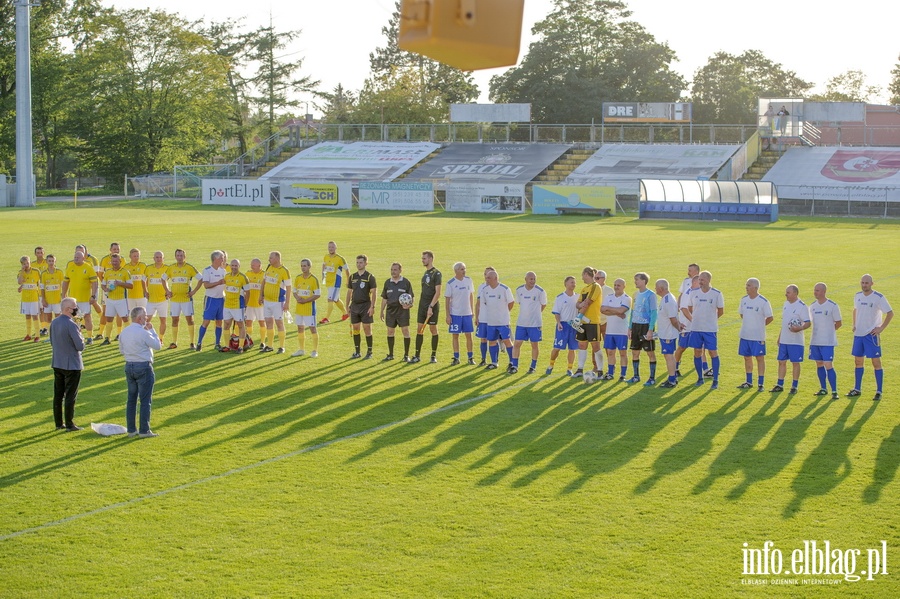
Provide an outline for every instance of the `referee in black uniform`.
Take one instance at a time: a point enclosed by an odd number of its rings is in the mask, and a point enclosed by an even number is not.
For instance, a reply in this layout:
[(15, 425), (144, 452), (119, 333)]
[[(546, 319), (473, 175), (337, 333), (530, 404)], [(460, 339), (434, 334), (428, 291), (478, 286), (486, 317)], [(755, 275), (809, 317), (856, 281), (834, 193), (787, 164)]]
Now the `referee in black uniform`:
[(409, 308), (411, 304), (404, 307), (400, 302), (401, 295), (408, 294), (413, 297), (412, 283), (401, 275), (402, 267), (400, 263), (396, 262), (391, 265), (391, 278), (385, 281), (381, 295), (380, 318), (386, 323), (387, 333), (388, 354), (383, 361), (390, 361), (394, 359), (393, 354), (396, 328), (400, 326), (404, 339), (404, 351), (403, 362), (409, 362), (410, 336), (409, 331), (410, 315)]
[(427, 250), (422, 253), (422, 263), (426, 270), (422, 278), (422, 288), (418, 310), (416, 346), (415, 355), (410, 361), (414, 363), (420, 362), (420, 354), (424, 338), (425, 324), (429, 326), (431, 334), (431, 344), (432, 348), (431, 363), (437, 363), (436, 355), (438, 343), (438, 331), (437, 327), (442, 287), (442, 273), (433, 266), (434, 256), (433, 251)]
[(354, 353), (351, 358), (361, 358), (360, 348), (361, 344), (360, 329), (361, 324), (366, 336), (367, 352), (364, 359), (371, 359), (373, 343), (371, 325), (373, 321), (374, 309), (377, 291), (376, 279), (366, 270), (367, 262), (367, 256), (362, 254), (356, 257), (357, 271), (350, 276), (347, 290), (346, 303), (349, 309), (351, 326), (355, 349)]

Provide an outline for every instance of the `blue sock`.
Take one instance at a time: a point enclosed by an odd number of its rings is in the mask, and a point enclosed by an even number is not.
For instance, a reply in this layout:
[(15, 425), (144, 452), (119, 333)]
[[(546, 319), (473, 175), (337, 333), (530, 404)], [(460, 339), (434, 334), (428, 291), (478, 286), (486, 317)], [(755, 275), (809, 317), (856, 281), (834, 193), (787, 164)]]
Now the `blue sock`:
[(746, 372), (746, 383), (748, 384), (752, 384), (752, 372), (748, 372), (747, 374)]
[(834, 368), (826, 370), (827, 379), (830, 384), (833, 393), (837, 393), (837, 381), (836, 372)]
[(706, 365), (702, 362), (702, 358), (694, 358), (694, 364), (695, 370), (698, 375), (698, 379), (702, 381), (703, 377), (703, 374), (706, 369)]
[(199, 328), (199, 333), (197, 343), (199, 345), (201, 344), (208, 328), (201, 325)]
[(855, 385), (854, 389), (861, 390), (862, 380), (864, 371), (864, 367), (855, 368)]
[(877, 387), (876, 392), (881, 393), (882, 392), (883, 376), (883, 369), (875, 369), (874, 372)]
[(493, 345), (488, 347), (489, 355), (490, 353), (491, 363), (497, 364), (499, 360), (499, 345)]
[(668, 376), (667, 381), (671, 383), (676, 383), (677, 381), (677, 380), (676, 376), (672, 375), (670, 376)]
[(778, 380), (777, 378), (777, 385), (783, 387), (784, 383), (784, 379), (783, 378), (779, 378)]
[(535, 359), (534, 358), (531, 362), (530, 366), (533, 370), (534, 369), (537, 367), (537, 360)]
[(676, 361), (676, 371), (678, 371), (680, 370), (680, 366), (681, 362), (680, 361)]
[(634, 360), (632, 361), (633, 371), (633, 376), (636, 378), (640, 377), (639, 376), (639, 364), (640, 364), (639, 360)]
[(459, 352), (454, 352), (453, 355), (454, 359), (459, 359)]
[(626, 377), (627, 373), (627, 365), (622, 365), (620, 368), (620, 375), (622, 378)]
[[(506, 347), (506, 352), (510, 361), (514, 360), (513, 359), (512, 353), (513, 349), (511, 346), (510, 347)], [(516, 359), (516, 364), (518, 364), (518, 359)]]
[(488, 343), (485, 341), (480, 344), (481, 357), (482, 361), (485, 361), (487, 355), (488, 349)]
[(657, 365), (655, 361), (651, 361), (653, 362), (649, 362), (649, 378), (651, 379), (655, 379), (656, 369)]
[(764, 377), (765, 376), (761, 375), (759, 376), (758, 377), (758, 386), (763, 386), (764, 384)]
[(510, 358), (511, 364), (514, 367), (518, 368), (519, 364), (519, 359), (517, 358)]
[(717, 356), (712, 359), (713, 380), (716, 381), (718, 380), (720, 369), (720, 358)]
[(468, 359), (472, 359), (473, 357), (473, 352), (469, 351), (467, 354)]
[(221, 339), (223, 330), (222, 327), (216, 327), (215, 330), (215, 342), (217, 346), (221, 343)]
[(817, 367), (817, 372), (818, 378), (820, 382), (820, 389), (826, 389), (826, 370), (824, 366)]
[(609, 364), (608, 367), (608, 374), (610, 375), (614, 375), (615, 369), (615, 364)]
[(793, 380), (792, 381), (792, 388), (796, 389), (797, 387), (798, 389), (799, 381), (800, 380), (795, 380), (797, 379)]
[(709, 368), (709, 366), (707, 362), (703, 361), (702, 364), (702, 368), (705, 373)]

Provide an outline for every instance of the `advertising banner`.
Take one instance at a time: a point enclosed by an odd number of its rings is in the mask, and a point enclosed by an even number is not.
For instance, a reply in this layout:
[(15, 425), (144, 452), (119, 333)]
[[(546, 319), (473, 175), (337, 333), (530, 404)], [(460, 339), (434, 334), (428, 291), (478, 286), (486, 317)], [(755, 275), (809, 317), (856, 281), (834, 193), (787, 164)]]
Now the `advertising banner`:
[(331, 182), (311, 182), (281, 181), (280, 186), (280, 206), (290, 208), (314, 208), (337, 209), (352, 209), (352, 185), (349, 181)]
[(445, 209), (449, 212), (513, 213), (522, 213), (525, 209), (525, 186), (521, 184), (506, 184), (471, 182), (455, 182), (447, 185)]
[(556, 207), (589, 208), (602, 208), (609, 209), (611, 214), (615, 214), (616, 202), (616, 187), (572, 186), (543, 186), (535, 185), (532, 189), (534, 214), (558, 214)]
[(361, 182), (359, 188), (359, 208), (367, 210), (433, 211), (434, 205), (433, 186), (429, 183), (407, 182)]
[(439, 144), (424, 142), (355, 142), (351, 143), (333, 142), (323, 142), (306, 149), (261, 176), (261, 179), (314, 180), (388, 181), (395, 178), (412, 167), (431, 153), (440, 148)]
[(629, 102), (602, 102), (602, 119), (604, 123), (637, 122), (686, 123), (691, 121), (692, 115), (692, 103), (651, 103)]
[(423, 180), (432, 181), (437, 189), (445, 189), (449, 183), (459, 181), (476, 181), (506, 183), (526, 183), (530, 181), (560, 157), (571, 146), (564, 144), (502, 144), (456, 143), (448, 146), (439, 154), (419, 167), (406, 177), (407, 180)]
[(887, 147), (838, 148), (832, 147), (816, 147), (812, 148), (791, 148), (766, 174), (765, 179), (775, 184), (782, 199), (836, 199), (900, 201), (900, 149)]
[(518, 122), (531, 122), (531, 104), (523, 103), (479, 104), (467, 103), (469, 104), (450, 104), (450, 122), (497, 122), (501, 123)]
[(252, 206), (264, 206), (268, 207), (271, 205), (269, 187), (269, 183), (265, 181), (255, 180), (225, 179), (202, 179), (201, 194), (202, 204), (219, 205)]

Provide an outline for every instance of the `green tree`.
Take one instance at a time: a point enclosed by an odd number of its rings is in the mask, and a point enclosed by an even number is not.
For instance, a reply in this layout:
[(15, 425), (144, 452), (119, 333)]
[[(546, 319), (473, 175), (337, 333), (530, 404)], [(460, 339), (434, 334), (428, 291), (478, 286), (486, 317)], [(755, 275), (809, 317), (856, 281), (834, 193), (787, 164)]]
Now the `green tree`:
[(85, 90), (71, 98), (76, 105), (77, 131), (83, 143), (82, 156), (87, 164), (103, 175), (118, 176), (124, 173), (146, 173), (170, 169), (176, 164), (188, 164), (207, 160), (217, 149), (216, 141), (224, 127), (222, 116), (228, 112), (228, 105), (223, 105), (221, 91), (225, 86), (226, 61), (215, 53), (208, 40), (197, 31), (198, 25), (166, 12), (129, 10), (122, 12), (108, 11), (95, 21), (93, 38), (76, 54), (74, 89)]
[(891, 95), (890, 103), (894, 105), (900, 105), (900, 57), (898, 57), (898, 62), (892, 70), (891, 73), (892, 78), (888, 88)]
[(223, 103), (229, 107), (225, 117), (226, 123), (222, 136), (224, 141), (236, 140), (238, 155), (242, 155), (248, 151), (248, 139), (252, 137), (253, 125), (250, 118), (251, 106), (250, 94), (251, 90), (251, 83), (243, 73), (247, 66), (248, 54), (250, 47), (250, 35), (240, 32), (240, 22), (232, 20), (228, 20), (221, 22), (214, 22), (204, 29), (203, 33), (210, 42), (213, 52), (223, 60), (225, 67), (225, 85), (220, 91)]
[(252, 99), (265, 117), (263, 132), (266, 138), (276, 131), (276, 112), (300, 106), (302, 102), (294, 95), (300, 92), (315, 92), (319, 82), (307, 76), (294, 77), (302, 66), (302, 59), (285, 62), (283, 54), (291, 41), (299, 37), (301, 30), (279, 32), (271, 25), (259, 28), (248, 36), (249, 48), (248, 59), (257, 65), (256, 74), (248, 79), (258, 93)]
[(876, 85), (866, 85), (866, 75), (860, 70), (850, 70), (831, 78), (827, 83), (825, 92), (821, 94), (816, 94), (809, 97), (810, 100), (836, 102), (867, 102), (872, 98), (879, 95), (883, 89)]
[(351, 123), (353, 118), (357, 100), (355, 94), (347, 90), (339, 83), (331, 92), (321, 92), (316, 95), (325, 102), (313, 104), (317, 109), (323, 112), (323, 121), (329, 123)]
[(603, 101), (676, 101), (685, 87), (685, 80), (670, 67), (676, 55), (665, 43), (659, 43), (638, 23), (627, 19), (632, 15), (624, 3), (616, 0), (554, 0), (552, 11), (532, 28), (532, 33), (539, 38), (531, 44), (520, 65), (492, 78), (490, 84), (490, 98), (498, 102), (531, 102), (534, 121), (549, 123), (586, 123), (600, 117)]
[(391, 124), (414, 123), (426, 124), (446, 121), (448, 117), (448, 106), (437, 90), (430, 90), (423, 86), (422, 82), (415, 69), (405, 68), (396, 70), (389, 74), (367, 80), (352, 112), (353, 121), (357, 123), (380, 123)]
[(705, 123), (749, 124), (757, 123), (758, 97), (804, 97), (813, 85), (799, 78), (795, 72), (784, 69), (781, 64), (773, 62), (757, 50), (749, 50), (737, 56), (718, 51), (695, 74), (691, 89), (694, 122)]

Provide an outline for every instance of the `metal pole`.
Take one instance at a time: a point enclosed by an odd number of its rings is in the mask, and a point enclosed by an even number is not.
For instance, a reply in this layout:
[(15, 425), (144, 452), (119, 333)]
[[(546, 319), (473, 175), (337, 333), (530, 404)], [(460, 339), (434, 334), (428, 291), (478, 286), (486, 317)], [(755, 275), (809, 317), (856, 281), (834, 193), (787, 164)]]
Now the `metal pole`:
[(35, 206), (33, 175), (33, 157), (31, 86), (30, 41), (30, 6), (27, 0), (16, 0), (16, 188), (17, 194), (15, 206), (20, 207)]

